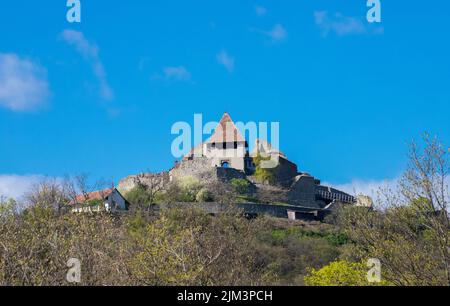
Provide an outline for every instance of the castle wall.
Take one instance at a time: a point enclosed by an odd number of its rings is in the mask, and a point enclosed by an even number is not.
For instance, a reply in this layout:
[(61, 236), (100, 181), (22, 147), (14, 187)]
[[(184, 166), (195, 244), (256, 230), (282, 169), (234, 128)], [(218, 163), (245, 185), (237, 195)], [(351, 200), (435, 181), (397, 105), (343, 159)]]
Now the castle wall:
[(236, 148), (234, 147), (234, 143), (227, 143), (225, 149), (219, 146), (223, 144), (217, 144), (217, 145), (213, 147), (211, 143), (204, 144), (204, 147), (203, 152), (206, 157), (211, 158), (231, 158), (235, 157), (236, 158), (240, 157), (241, 158), (245, 157), (246, 153), (246, 151), (245, 142), (238, 142)]
[(203, 154), (212, 161), (212, 165), (215, 167), (221, 167), (223, 162), (228, 162), (230, 167), (236, 169), (244, 171), (245, 169), (245, 164), (244, 159), (246, 155), (247, 151), (246, 152), (245, 142), (238, 142), (236, 147), (234, 147), (234, 143), (225, 144), (229, 147), (223, 148), (219, 146), (214, 146), (210, 143), (204, 144)]
[(319, 204), (316, 200), (316, 189), (315, 178), (311, 176), (303, 174), (296, 177), (288, 193), (290, 203), (301, 206), (309, 207), (320, 208)]
[(236, 170), (244, 171), (245, 169), (245, 159), (243, 158), (231, 157), (233, 158), (227, 157), (229, 158), (223, 157), (225, 158), (214, 158), (212, 159), (212, 163), (213, 167), (222, 167), (222, 163), (224, 162), (228, 162), (229, 164), (229, 168), (238, 169)]
[(282, 157), (279, 157), (279, 164), (277, 168), (275, 173), (276, 179), (279, 183), (280, 184), (287, 187), (291, 185), (293, 181), (298, 174), (298, 170), (297, 165), (286, 159)]
[(172, 181), (191, 176), (195, 177), (203, 181), (209, 181), (213, 179), (215, 174), (214, 167), (211, 160), (204, 157), (196, 158), (190, 160), (179, 162), (170, 172), (170, 180)]
[(215, 182), (220, 179), (221, 180), (225, 180), (227, 181), (233, 178), (245, 178), (245, 174), (237, 169), (229, 168), (221, 168), (220, 165), (216, 166), (217, 160), (205, 158), (207, 157), (202, 158), (197, 158), (179, 163), (170, 171), (170, 177), (172, 181), (180, 179), (190, 176), (198, 178), (202, 183), (207, 184)]

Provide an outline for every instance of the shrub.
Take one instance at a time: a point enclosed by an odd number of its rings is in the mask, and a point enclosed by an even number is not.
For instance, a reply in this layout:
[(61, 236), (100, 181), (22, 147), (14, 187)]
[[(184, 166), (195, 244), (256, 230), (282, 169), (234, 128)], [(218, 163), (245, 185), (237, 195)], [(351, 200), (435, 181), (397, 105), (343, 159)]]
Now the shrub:
[(259, 181), (263, 183), (266, 183), (273, 184), (275, 180), (275, 168), (262, 168), (261, 165), (263, 161), (267, 161), (271, 159), (270, 157), (263, 157), (260, 155), (256, 155), (258, 156), (254, 157), (253, 162), (255, 163), (256, 169), (254, 175), (255, 178)]
[(235, 178), (231, 180), (231, 184), (233, 187), (236, 193), (240, 194), (241, 195), (245, 195), (249, 193), (250, 183), (248, 180), (244, 179), (237, 179)]
[(312, 268), (318, 269), (338, 259), (341, 254), (340, 248), (327, 240), (328, 235), (331, 234), (331, 228), (324, 228), (313, 230), (304, 229), (303, 227), (294, 226), (288, 222), (269, 218), (268, 222), (263, 231), (258, 232), (258, 239), (260, 242), (255, 249), (258, 265), (266, 266), (272, 273), (276, 275), (278, 280), (276, 285), (304, 285), (304, 277), (308, 272)]
[(342, 261), (337, 261), (333, 262), (326, 266), (318, 270), (312, 269), (309, 274), (309, 275), (304, 278), (307, 285), (312, 286), (356, 286), (367, 285), (365, 266), (359, 263), (351, 263), (344, 260)]
[(311, 269), (309, 275), (304, 278), (306, 284), (310, 286), (359, 286), (380, 285), (385, 286), (391, 283), (384, 281), (377, 283), (368, 283), (367, 276), (368, 269), (363, 262), (357, 262), (357, 263), (341, 260), (333, 262), (326, 266), (318, 270)]
[(187, 176), (182, 179), (179, 183), (181, 190), (181, 196), (180, 201), (183, 202), (194, 202), (196, 201), (196, 197), (199, 192), (202, 188), (203, 187), (200, 181), (196, 178), (191, 176)]
[(208, 189), (204, 188), (203, 188), (197, 193), (196, 197), (196, 201), (200, 203), (208, 202), (212, 202), (213, 200), (213, 199), (212, 195)]
[(134, 188), (127, 193), (126, 192), (125, 198), (136, 207), (147, 207), (153, 204), (154, 198), (151, 193), (147, 191), (145, 187), (141, 186), (139, 186)]
[(13, 199), (7, 199), (0, 196), (0, 218), (5, 217), (13, 216), (17, 211), (17, 202)]
[(255, 254), (252, 246), (255, 235), (259, 228), (258, 222), (251, 223), (235, 214), (229, 212), (213, 217), (198, 209), (183, 208), (179, 209), (164, 210), (156, 221), (148, 223), (139, 218), (136, 222), (132, 222), (132, 241), (133, 249), (130, 250), (128, 264), (133, 282), (146, 285), (191, 285), (204, 286), (227, 285), (260, 285), (270, 283), (271, 280), (264, 267), (254, 266)]

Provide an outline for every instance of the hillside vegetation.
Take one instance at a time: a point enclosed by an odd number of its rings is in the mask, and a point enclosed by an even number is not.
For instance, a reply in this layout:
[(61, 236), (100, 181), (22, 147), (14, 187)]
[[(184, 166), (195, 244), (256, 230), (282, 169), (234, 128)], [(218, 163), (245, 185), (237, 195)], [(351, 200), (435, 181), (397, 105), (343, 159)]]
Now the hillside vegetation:
[[(376, 209), (350, 206), (343, 207), (327, 218), (327, 223), (293, 221), (264, 217), (248, 220), (231, 203), (225, 212), (212, 216), (199, 209), (190, 207), (155, 211), (148, 208), (158, 195), (135, 190), (132, 196), (147, 203), (127, 213), (110, 214), (106, 213), (80, 214), (67, 213), (64, 208), (70, 201), (69, 193), (74, 190), (55, 182), (42, 184), (29, 193), (23, 203), (0, 197), (0, 285), (67, 285), (68, 259), (75, 258), (81, 262), (81, 285), (309, 285), (313, 286), (392, 285), (450, 285), (450, 236), (448, 178), (449, 168), (448, 151), (433, 138), (424, 137), (424, 149), (412, 144), (410, 154), (410, 165), (396, 189), (382, 192)], [(195, 181), (186, 181), (173, 194), (193, 200), (206, 201), (210, 195)], [(380, 279), (369, 283), (368, 273), (372, 267), (367, 265), (369, 259), (380, 263)], [(234, 191), (244, 195), (248, 187), (245, 181), (234, 181)], [(223, 203), (227, 202), (227, 190), (223, 190)], [(17, 209), (26, 202), (27, 209)]]

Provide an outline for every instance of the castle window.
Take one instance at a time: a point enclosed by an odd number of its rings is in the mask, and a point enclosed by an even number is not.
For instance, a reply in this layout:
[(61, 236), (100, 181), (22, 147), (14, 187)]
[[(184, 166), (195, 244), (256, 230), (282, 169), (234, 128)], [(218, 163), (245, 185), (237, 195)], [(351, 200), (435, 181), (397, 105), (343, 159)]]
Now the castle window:
[(224, 168), (230, 168), (230, 165), (228, 161), (222, 161), (221, 163), (221, 167)]
[(238, 147), (238, 143), (236, 142), (234, 142), (234, 149), (237, 149)]

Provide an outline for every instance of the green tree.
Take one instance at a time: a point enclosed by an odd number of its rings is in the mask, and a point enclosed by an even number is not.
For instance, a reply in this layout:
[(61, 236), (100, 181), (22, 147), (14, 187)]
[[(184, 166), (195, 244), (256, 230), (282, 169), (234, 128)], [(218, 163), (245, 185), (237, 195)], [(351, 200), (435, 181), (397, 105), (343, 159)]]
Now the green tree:
[(0, 218), (5, 218), (14, 216), (15, 213), (17, 213), (17, 203), (15, 199), (9, 198), (8, 199), (4, 197), (0, 196)]
[(155, 222), (147, 225), (140, 235), (135, 235), (135, 239), (134, 243), (139, 247), (128, 262), (128, 266), (135, 281), (141, 284), (154, 286), (171, 285), (185, 285), (190, 283), (197, 278), (202, 269), (201, 263), (196, 260), (189, 251), (191, 245), (195, 243), (197, 233), (197, 229), (193, 228), (184, 229), (176, 231), (171, 231), (170, 224), (170, 220), (163, 216)]
[(145, 209), (149, 208), (153, 203), (154, 205), (155, 196), (144, 187), (146, 186), (137, 186), (126, 193), (125, 198), (136, 207), (140, 207)]
[(231, 184), (233, 187), (236, 193), (240, 194), (241, 195), (245, 195), (249, 193), (250, 183), (248, 180), (244, 179), (237, 179), (235, 178), (231, 180)]
[(337, 221), (341, 229), (354, 243), (354, 251), (351, 256), (355, 258), (379, 258), (383, 264), (383, 277), (397, 285), (415, 285), (419, 286), (450, 285), (450, 245), (449, 198), (447, 185), (449, 169), (448, 152), (436, 139), (425, 136), (423, 149), (419, 149), (418, 145), (412, 144), (410, 150), (410, 164), (400, 181), (397, 187), (392, 190), (380, 190), (380, 199), (377, 204), (377, 210), (358, 207), (351, 207), (343, 208), (338, 214)]

